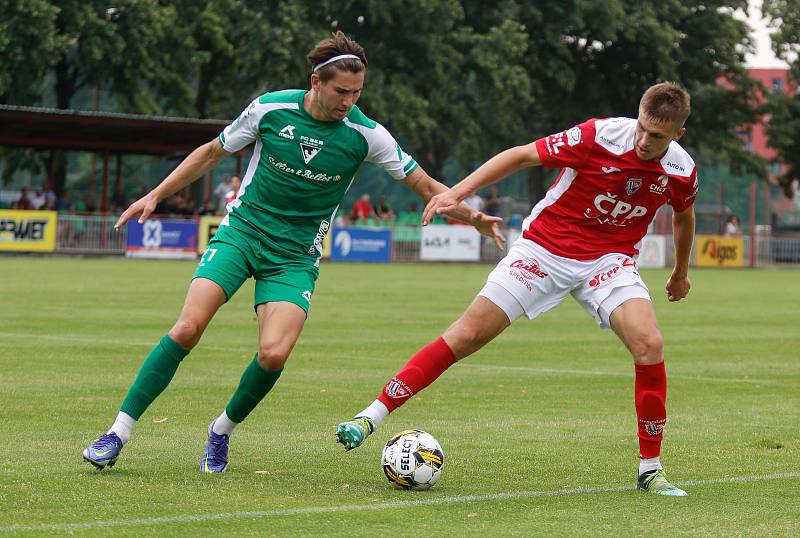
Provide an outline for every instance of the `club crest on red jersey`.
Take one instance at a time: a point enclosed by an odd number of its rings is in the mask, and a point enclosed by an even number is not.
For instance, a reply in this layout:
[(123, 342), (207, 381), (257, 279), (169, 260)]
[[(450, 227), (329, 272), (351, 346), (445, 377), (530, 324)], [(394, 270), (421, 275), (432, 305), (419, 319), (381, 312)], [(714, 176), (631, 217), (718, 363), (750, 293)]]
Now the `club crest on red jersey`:
[(632, 195), (640, 189), (643, 183), (642, 179), (638, 178), (631, 178), (627, 180), (626, 188), (626, 192), (629, 196)]

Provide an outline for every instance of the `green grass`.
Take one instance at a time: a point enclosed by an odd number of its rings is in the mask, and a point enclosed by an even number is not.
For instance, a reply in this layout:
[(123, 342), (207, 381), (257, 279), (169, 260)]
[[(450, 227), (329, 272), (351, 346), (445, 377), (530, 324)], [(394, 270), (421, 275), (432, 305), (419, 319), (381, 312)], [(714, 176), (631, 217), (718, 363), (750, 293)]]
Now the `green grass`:
[[(369, 404), (386, 381), (417, 349), (439, 335), (470, 301), (491, 268), (471, 265), (324, 265), (307, 326), (277, 387), (233, 436), (229, 473), (205, 477), (197, 471), (209, 421), (222, 410), (256, 347), (257, 326), (251, 306), (252, 282), (219, 312), (200, 344), (184, 362), (170, 388), (147, 410), (114, 470), (98, 472), (81, 462), (80, 451), (110, 424), (142, 358), (176, 319), (194, 265), (188, 262), (2, 257), (0, 352), (0, 535), (163, 536), (335, 536), (417, 535), (440, 536), (800, 536), (800, 271), (693, 271), (690, 299), (671, 305), (662, 297), (667, 271), (645, 271), (665, 338), (670, 387), (664, 461), (670, 477), (691, 492), (686, 499), (658, 498), (633, 491), (637, 457), (631, 359), (612, 334), (601, 332), (571, 299), (534, 322), (520, 321), (485, 349), (447, 372), (440, 380), (389, 418), (364, 447), (346, 454), (334, 441), (334, 426)], [(379, 467), (380, 446), (393, 432), (412, 427), (427, 429), (442, 442), (446, 460), (443, 480), (428, 492), (402, 492), (389, 487)]]

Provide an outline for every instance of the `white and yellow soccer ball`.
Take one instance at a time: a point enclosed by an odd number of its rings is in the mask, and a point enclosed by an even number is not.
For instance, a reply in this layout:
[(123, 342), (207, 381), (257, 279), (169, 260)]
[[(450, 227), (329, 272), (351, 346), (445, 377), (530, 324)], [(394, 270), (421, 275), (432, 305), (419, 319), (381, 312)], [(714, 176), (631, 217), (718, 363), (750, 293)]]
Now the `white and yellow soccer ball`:
[(439, 481), (442, 475), (444, 459), (442, 449), (438, 441), (430, 434), (424, 431), (415, 429), (403, 431), (393, 436), (387, 443), (382, 452), (382, 464), (383, 470), (390, 483), (403, 489), (422, 490), (430, 488)]

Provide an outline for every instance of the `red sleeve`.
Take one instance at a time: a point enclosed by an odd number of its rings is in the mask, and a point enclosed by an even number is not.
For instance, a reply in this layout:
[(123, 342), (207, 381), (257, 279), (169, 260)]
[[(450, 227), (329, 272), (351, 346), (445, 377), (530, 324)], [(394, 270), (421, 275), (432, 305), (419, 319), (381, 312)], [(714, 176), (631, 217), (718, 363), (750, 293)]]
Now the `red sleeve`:
[(595, 142), (595, 120), (591, 119), (567, 130), (541, 138), (535, 141), (536, 146), (542, 165), (549, 168), (572, 167), (579, 166), (585, 162), (591, 152)]
[(694, 204), (699, 186), (696, 167), (687, 181), (678, 182), (678, 188), (670, 191), (671, 197), (668, 203), (672, 206), (673, 210), (680, 213), (684, 211)]

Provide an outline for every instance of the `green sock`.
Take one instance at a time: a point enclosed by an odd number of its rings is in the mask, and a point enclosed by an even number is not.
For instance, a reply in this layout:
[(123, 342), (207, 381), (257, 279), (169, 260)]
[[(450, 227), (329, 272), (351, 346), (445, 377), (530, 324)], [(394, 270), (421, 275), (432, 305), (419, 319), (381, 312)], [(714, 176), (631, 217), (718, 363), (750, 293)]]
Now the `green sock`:
[(170, 383), (180, 363), (189, 351), (178, 344), (166, 334), (146, 357), (133, 384), (130, 388), (120, 408), (121, 411), (138, 420), (147, 408)]
[(241, 423), (258, 404), (270, 391), (282, 373), (283, 368), (273, 371), (267, 371), (258, 363), (258, 355), (257, 353), (242, 375), (239, 385), (226, 407), (226, 413), (232, 422)]

